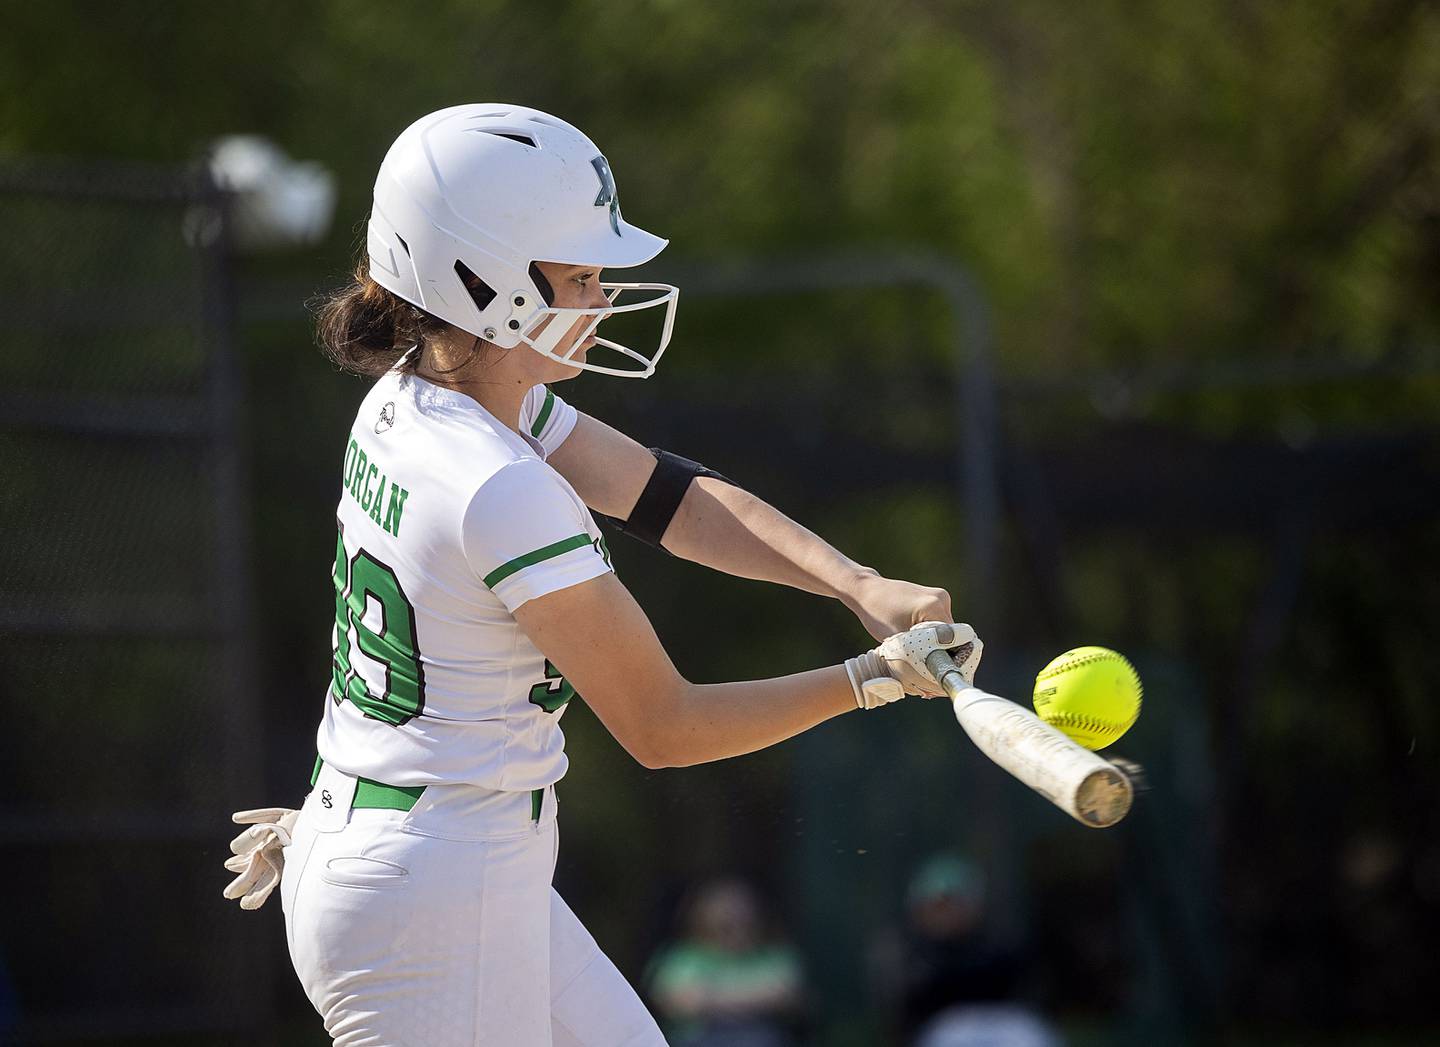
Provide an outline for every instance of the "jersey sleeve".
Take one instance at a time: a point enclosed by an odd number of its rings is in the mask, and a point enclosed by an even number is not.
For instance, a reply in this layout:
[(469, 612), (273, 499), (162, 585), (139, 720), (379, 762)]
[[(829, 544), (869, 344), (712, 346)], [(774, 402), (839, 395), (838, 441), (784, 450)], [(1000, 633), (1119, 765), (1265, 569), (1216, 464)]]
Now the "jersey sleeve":
[(528, 392), (523, 402), (519, 421), (523, 430), (540, 443), (547, 457), (557, 449), (575, 428), (579, 412), (544, 385), (537, 385)]
[(477, 490), (467, 507), (461, 528), (465, 555), (475, 573), (511, 612), (531, 599), (586, 581), (611, 570), (597, 540), (589, 532), (587, 513), (548, 466), (536, 459), (524, 458), (502, 467)]

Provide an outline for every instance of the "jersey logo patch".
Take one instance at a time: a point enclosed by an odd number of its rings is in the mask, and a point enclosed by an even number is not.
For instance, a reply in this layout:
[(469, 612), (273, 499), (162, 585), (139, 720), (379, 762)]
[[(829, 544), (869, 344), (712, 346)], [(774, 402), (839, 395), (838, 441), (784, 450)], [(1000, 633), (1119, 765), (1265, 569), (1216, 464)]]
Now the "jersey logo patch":
[(381, 409), (379, 416), (375, 425), (374, 430), (377, 435), (389, 430), (393, 426), (395, 419), (395, 404), (392, 402), (387, 402)]
[(602, 155), (594, 158), (591, 162), (601, 183), (601, 188), (594, 202), (595, 207), (608, 207), (610, 224), (616, 235), (621, 236), (618, 224), (619, 219), (618, 192), (607, 160)]

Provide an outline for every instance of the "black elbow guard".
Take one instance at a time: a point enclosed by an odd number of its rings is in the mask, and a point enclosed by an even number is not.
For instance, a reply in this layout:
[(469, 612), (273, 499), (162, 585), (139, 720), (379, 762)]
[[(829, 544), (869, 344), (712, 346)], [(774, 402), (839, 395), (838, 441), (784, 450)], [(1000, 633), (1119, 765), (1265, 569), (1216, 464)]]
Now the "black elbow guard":
[(736, 487), (728, 477), (701, 464), (659, 448), (650, 448), (650, 452), (657, 460), (656, 467), (626, 520), (614, 520), (616, 526), (622, 533), (661, 549), (661, 541), (689, 486), (696, 477), (711, 477)]

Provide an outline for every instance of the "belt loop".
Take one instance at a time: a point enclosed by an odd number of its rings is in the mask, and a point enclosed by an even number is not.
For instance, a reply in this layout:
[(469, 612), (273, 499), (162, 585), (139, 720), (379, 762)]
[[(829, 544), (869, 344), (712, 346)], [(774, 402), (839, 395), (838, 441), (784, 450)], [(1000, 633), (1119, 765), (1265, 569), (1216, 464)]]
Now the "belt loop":
[[(358, 809), (390, 809), (404, 811), (410, 811), (425, 790), (425, 786), (401, 787), (393, 786), (360, 776), (348, 776), (354, 778), (354, 785), (350, 792), (350, 799), (347, 809), (352, 806)], [(322, 758), (317, 754), (314, 770), (311, 777), (311, 787), (315, 787), (325, 766)]]
[(323, 833), (339, 832), (348, 825), (358, 779), (326, 764), (322, 769), (306, 801), (307, 817), (311, 819), (317, 831)]

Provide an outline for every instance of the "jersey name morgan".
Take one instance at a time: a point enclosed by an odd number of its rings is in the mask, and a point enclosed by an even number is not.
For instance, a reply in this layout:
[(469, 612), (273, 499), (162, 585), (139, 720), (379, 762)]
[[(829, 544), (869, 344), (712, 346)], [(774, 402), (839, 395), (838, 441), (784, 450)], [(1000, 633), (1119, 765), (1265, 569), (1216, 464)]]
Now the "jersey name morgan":
[(512, 612), (528, 600), (610, 571), (605, 541), (580, 497), (544, 460), (575, 428), (576, 411), (542, 386), (531, 390), (523, 405), (518, 435), (467, 396), (394, 371), (378, 380), (361, 405), (343, 456), (334, 571), (335, 603), (332, 673), (317, 741), (320, 757), (344, 771), (400, 787), (459, 781), (496, 789), (529, 790), (555, 782), (567, 767), (559, 719), (574, 692), (518, 626)]

